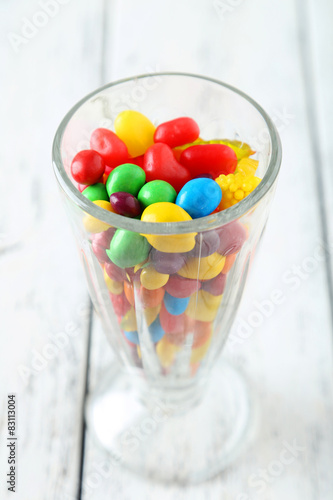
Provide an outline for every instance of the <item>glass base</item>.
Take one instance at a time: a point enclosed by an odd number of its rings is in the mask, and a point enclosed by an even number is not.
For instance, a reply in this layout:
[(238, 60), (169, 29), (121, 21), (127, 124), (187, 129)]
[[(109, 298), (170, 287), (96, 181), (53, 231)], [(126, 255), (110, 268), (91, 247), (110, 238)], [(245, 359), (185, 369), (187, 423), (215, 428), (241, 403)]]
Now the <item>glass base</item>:
[(88, 427), (102, 447), (110, 453), (112, 463), (125, 467), (150, 479), (162, 482), (183, 484), (196, 483), (206, 480), (219, 473), (235, 459), (247, 443), (249, 434), (252, 409), (249, 397), (248, 387), (242, 375), (228, 363), (222, 362), (214, 368), (201, 398), (197, 398), (192, 406), (184, 411), (178, 412), (179, 405), (172, 404), (172, 400), (162, 400), (157, 397), (143, 400), (142, 395), (132, 383), (134, 374), (125, 373), (117, 368), (104, 379), (99, 391), (90, 396), (87, 403), (86, 412)]

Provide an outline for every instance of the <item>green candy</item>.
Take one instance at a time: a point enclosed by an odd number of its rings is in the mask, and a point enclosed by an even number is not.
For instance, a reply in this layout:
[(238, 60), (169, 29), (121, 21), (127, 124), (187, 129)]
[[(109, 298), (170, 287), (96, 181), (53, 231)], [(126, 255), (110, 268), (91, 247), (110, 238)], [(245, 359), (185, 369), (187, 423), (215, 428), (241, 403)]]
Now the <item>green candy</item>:
[(133, 164), (128, 163), (119, 166), (112, 170), (107, 180), (106, 185), (107, 192), (110, 197), (112, 193), (121, 192), (126, 192), (136, 196), (144, 184), (146, 179), (146, 175), (143, 169), (138, 166)]
[(102, 200), (109, 201), (109, 197), (107, 193), (107, 191), (104, 184), (102, 183), (97, 183), (85, 188), (82, 192), (82, 194), (91, 201), (93, 202), (98, 200)]
[(150, 246), (146, 238), (138, 233), (123, 229), (117, 229), (112, 239), (109, 250), (105, 251), (113, 263), (122, 268), (132, 267), (144, 261), (148, 257)]
[(141, 189), (137, 197), (143, 209), (150, 205), (154, 203), (163, 202), (167, 202), (174, 203), (177, 197), (177, 193), (175, 189), (168, 182), (161, 180), (155, 180), (145, 184)]

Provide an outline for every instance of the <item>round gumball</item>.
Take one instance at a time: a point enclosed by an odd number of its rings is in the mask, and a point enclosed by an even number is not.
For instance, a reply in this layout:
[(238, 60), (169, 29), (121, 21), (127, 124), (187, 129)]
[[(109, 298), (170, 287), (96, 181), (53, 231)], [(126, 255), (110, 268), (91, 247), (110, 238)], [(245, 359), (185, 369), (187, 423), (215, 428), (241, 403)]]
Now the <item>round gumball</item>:
[(89, 185), (97, 183), (101, 178), (104, 173), (105, 168), (105, 164), (103, 159), (100, 154), (95, 151), (91, 150), (82, 150), (75, 156), (71, 164), (71, 173), (74, 180), (80, 184)]
[(106, 252), (112, 262), (122, 269), (134, 266), (144, 261), (148, 257), (150, 246), (145, 237), (137, 233), (123, 229), (117, 229), (112, 239), (110, 247)]
[(109, 201), (109, 197), (106, 190), (105, 185), (102, 183), (97, 183), (90, 186), (86, 187), (85, 188), (82, 192), (83, 195), (91, 201), (93, 202), (97, 200), (100, 200)]
[(155, 143), (161, 142), (167, 145), (172, 148), (190, 143), (196, 140), (199, 136), (199, 128), (196, 122), (192, 118), (184, 117), (180, 117), (167, 122), (162, 123), (157, 127), (155, 131), (154, 138)]
[(173, 186), (167, 182), (162, 180), (153, 180), (155, 181), (148, 182), (141, 188), (138, 194), (138, 199), (143, 209), (150, 205), (154, 203), (163, 202), (167, 202), (174, 203), (177, 197), (177, 193)]
[(207, 216), (213, 212), (218, 207), (222, 197), (222, 192), (220, 187), (215, 180), (207, 178), (197, 178), (191, 180), (184, 185), (177, 196), (176, 204), (181, 207), (194, 219)]
[(150, 266), (143, 269), (141, 273), (140, 280), (143, 287), (149, 290), (155, 290), (160, 288), (164, 286), (167, 282), (169, 278), (169, 274), (164, 274), (157, 272), (154, 267)]
[(110, 195), (110, 202), (113, 209), (117, 214), (128, 217), (136, 217), (141, 214), (141, 209), (139, 201), (131, 194), (126, 192), (116, 192)]
[(199, 175), (208, 173), (213, 176), (214, 179), (222, 174), (226, 175), (235, 171), (237, 164), (237, 157), (234, 151), (228, 146), (220, 144), (207, 144), (203, 145), (196, 145), (186, 148), (182, 153), (180, 157), (180, 163), (186, 167), (190, 173), (192, 177), (196, 177)]
[(195, 239), (196, 243), (194, 248), (186, 255), (189, 257), (206, 257), (214, 253), (218, 250), (220, 243), (220, 239), (218, 234), (215, 230), (206, 231), (198, 234)]
[(92, 133), (90, 141), (90, 145), (91, 149), (97, 151), (102, 157), (106, 165), (111, 169), (117, 166), (127, 162), (129, 157), (127, 148), (124, 142), (113, 132), (107, 129), (103, 128), (98, 128)]
[(170, 276), (168, 281), (165, 287), (166, 292), (174, 297), (181, 298), (185, 298), (191, 296), (201, 288), (201, 281), (194, 279), (186, 279), (176, 274), (171, 276)]
[(178, 298), (174, 297), (166, 292), (164, 296), (164, 303), (165, 307), (170, 314), (176, 316), (180, 315), (184, 313), (188, 305), (190, 298), (191, 297), (182, 298)]
[(169, 253), (161, 252), (153, 248), (150, 254), (150, 258), (156, 270), (161, 273), (169, 274), (173, 274), (177, 272), (185, 263), (186, 259), (185, 254), (181, 253)]
[(117, 167), (111, 171), (107, 180), (106, 185), (107, 192), (110, 197), (113, 193), (122, 192), (126, 192), (136, 197), (142, 187), (145, 183), (146, 177), (144, 170), (136, 165), (130, 163), (126, 163)]
[(118, 114), (114, 123), (115, 131), (118, 137), (126, 144), (129, 154), (134, 157), (140, 156), (153, 144), (155, 128), (151, 121), (140, 112), (133, 110), (125, 110)]
[(214, 278), (210, 280), (204, 281), (202, 283), (202, 290), (204, 290), (208, 292), (213, 295), (217, 296), (223, 294), (225, 288), (226, 280), (226, 276), (223, 272), (219, 274)]
[(150, 147), (146, 152), (144, 156), (144, 164), (143, 168), (146, 173), (147, 182), (158, 180), (162, 180), (167, 182), (172, 185), (174, 189), (178, 192), (180, 191), (184, 184), (186, 184), (191, 178), (190, 174), (186, 168), (175, 159), (172, 149), (165, 144), (157, 143)]
[(217, 250), (219, 254), (226, 256), (230, 254), (238, 253), (242, 247), (245, 241), (247, 236), (246, 231), (242, 224), (237, 221), (233, 221), (217, 229), (220, 239), (220, 244), (218, 250)]

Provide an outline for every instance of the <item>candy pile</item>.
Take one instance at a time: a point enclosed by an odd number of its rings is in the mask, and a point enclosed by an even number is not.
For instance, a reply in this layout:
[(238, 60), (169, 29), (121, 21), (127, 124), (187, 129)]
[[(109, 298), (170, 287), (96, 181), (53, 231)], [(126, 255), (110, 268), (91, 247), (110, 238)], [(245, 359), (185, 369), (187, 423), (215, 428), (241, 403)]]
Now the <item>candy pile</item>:
[[(222, 140), (205, 141), (199, 138), (199, 127), (193, 119), (184, 117), (160, 124), (157, 128), (143, 115), (136, 111), (128, 110), (120, 113), (115, 120), (115, 132), (100, 127), (92, 133), (90, 141), (91, 149), (80, 151), (74, 158), (71, 165), (71, 174), (82, 194), (98, 206), (116, 214), (149, 222), (180, 222), (203, 217), (228, 208), (244, 198), (258, 186), (260, 179), (254, 175), (259, 162), (249, 157), (254, 153), (248, 145), (238, 141)], [(137, 346), (140, 355), (138, 328), (147, 327), (151, 338), (156, 345), (156, 352), (165, 370), (172, 366), (182, 346), (187, 343), (192, 346), (190, 362), (194, 374), (209, 347), (214, 322), (221, 302), (227, 275), (246, 238), (246, 229), (237, 221), (210, 231), (166, 235), (142, 234), (110, 226), (88, 214), (83, 223), (90, 236), (93, 252), (103, 268), (104, 278), (121, 330), (130, 344)]]

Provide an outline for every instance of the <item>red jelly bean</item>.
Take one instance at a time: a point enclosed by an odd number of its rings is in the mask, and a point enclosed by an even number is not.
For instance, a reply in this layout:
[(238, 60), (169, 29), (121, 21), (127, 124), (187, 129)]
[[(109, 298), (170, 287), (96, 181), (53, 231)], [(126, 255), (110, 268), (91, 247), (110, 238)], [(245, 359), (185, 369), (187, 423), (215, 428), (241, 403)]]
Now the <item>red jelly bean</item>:
[(167, 310), (163, 302), (160, 311), (159, 317), (161, 325), (164, 331), (168, 333), (179, 334), (185, 330), (185, 313), (177, 316), (175, 315), (171, 315)]
[(184, 298), (188, 297), (200, 289), (201, 285), (200, 281), (193, 279), (182, 278), (178, 275), (170, 275), (169, 279), (164, 288), (167, 292), (174, 297), (179, 298)]
[(115, 281), (120, 282), (126, 279), (126, 272), (125, 270), (120, 268), (115, 264), (110, 261), (105, 264), (104, 269), (107, 274), (111, 279)]
[(172, 148), (176, 147), (193, 142), (199, 137), (199, 128), (196, 122), (191, 118), (186, 117), (182, 117), (160, 124), (156, 129), (154, 135), (154, 143), (164, 143)]
[(144, 155), (139, 156), (130, 158), (129, 162), (132, 164), (134, 164), (142, 168), (143, 168), (144, 160)]
[(124, 142), (113, 132), (107, 129), (103, 128), (98, 128), (93, 132), (91, 136), (90, 143), (91, 149), (97, 151), (102, 157), (106, 165), (111, 168), (114, 168), (124, 163), (127, 163), (129, 156), (127, 148)]
[(237, 164), (237, 157), (234, 151), (228, 146), (220, 144), (206, 144), (204, 145), (199, 145), (191, 146), (184, 150), (180, 157), (180, 163), (187, 168), (193, 177), (208, 173), (213, 176), (214, 179), (222, 174), (227, 175), (235, 171)]
[(202, 289), (208, 292), (212, 295), (216, 296), (221, 295), (224, 291), (225, 286), (226, 282), (226, 274), (219, 273), (215, 278), (205, 281), (202, 282)]
[(128, 217), (134, 217), (138, 216), (141, 212), (141, 207), (139, 201), (132, 194), (125, 192), (117, 192), (110, 195), (110, 202), (112, 207), (117, 214)]
[(183, 186), (187, 182), (192, 179), (187, 169), (176, 160), (170, 147), (162, 143), (157, 143), (150, 147), (146, 152), (144, 156), (144, 163), (143, 168), (146, 173), (146, 183), (155, 180), (163, 180), (172, 185), (178, 193)]
[(81, 184), (89, 185), (97, 183), (100, 179), (104, 173), (105, 168), (105, 164), (103, 159), (99, 153), (95, 151), (91, 150), (82, 150), (75, 156), (72, 162), (71, 167), (71, 172), (74, 180)]

